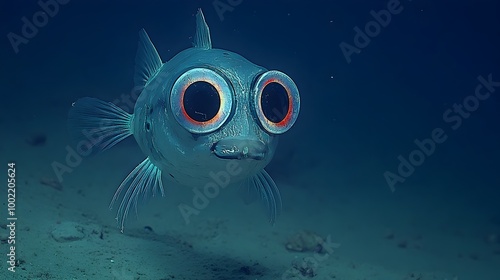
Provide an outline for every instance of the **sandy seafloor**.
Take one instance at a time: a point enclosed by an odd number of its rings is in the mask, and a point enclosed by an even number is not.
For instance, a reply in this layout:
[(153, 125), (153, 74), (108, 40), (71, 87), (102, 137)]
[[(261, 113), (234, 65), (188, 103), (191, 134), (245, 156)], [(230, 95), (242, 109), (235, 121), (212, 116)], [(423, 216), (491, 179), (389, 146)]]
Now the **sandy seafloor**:
[[(456, 210), (462, 202), (443, 202), (438, 195), (435, 199), (419, 197), (418, 188), (431, 188), (436, 186), (404, 186), (407, 190), (393, 193), (377, 188), (370, 194), (365, 193), (357, 195), (348, 182), (338, 182), (330, 176), (332, 166), (325, 164), (314, 168), (305, 166), (301, 172), (277, 179), (284, 201), (283, 211), (274, 227), (269, 224), (261, 208), (256, 205), (244, 205), (236, 191), (227, 188), (186, 225), (177, 209), (178, 203), (189, 202), (192, 196), (190, 191), (166, 186), (166, 198), (153, 198), (139, 207), (138, 216), (131, 215), (122, 234), (114, 221), (115, 212), (108, 210), (109, 201), (121, 180), (143, 156), (132, 141), (126, 142), (103, 154), (84, 159), (72, 172), (64, 175), (63, 188), (58, 190), (40, 183), (41, 178), (55, 178), (50, 165), (53, 161), (64, 162), (68, 135), (58, 127), (66, 125), (64, 119), (48, 115), (16, 126), (1, 123), (1, 131), (9, 130), (12, 135), (1, 148), (2, 154), (16, 161), (18, 183), (17, 188), (17, 201), (16, 256), (21, 262), (14, 273), (7, 272), (6, 262), (2, 261), (1, 279), (276, 279), (429, 280), (460, 279), (491, 280), (499, 279), (500, 244), (486, 241), (487, 235), (500, 233), (500, 225), (493, 223), (491, 217), (473, 209), (465, 213)], [(314, 265), (315, 278), (281, 277), (302, 259), (315, 256), (312, 252), (290, 252), (285, 247), (286, 238), (302, 230), (311, 230), (341, 245)], [(36, 127), (47, 134), (47, 144), (39, 147), (30, 146), (24, 141), (29, 135), (23, 130), (23, 126)], [(52, 233), (62, 227), (76, 228), (78, 240), (57, 242)], [(315, 184), (332, 184), (332, 188), (310, 188)], [(2, 241), (2, 258), (6, 258), (6, 244)], [(2, 198), (2, 218), (5, 217), (5, 199)], [(2, 225), (1, 235), (4, 239), (7, 233)]]

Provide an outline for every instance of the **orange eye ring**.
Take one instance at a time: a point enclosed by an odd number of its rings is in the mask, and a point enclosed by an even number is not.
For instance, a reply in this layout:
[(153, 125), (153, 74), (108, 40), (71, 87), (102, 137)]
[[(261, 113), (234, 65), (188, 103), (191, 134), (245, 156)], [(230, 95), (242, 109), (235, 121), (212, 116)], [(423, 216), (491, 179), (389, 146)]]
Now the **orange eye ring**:
[(262, 127), (271, 134), (281, 134), (289, 130), (295, 122), (298, 116), (300, 108), (300, 98), (298, 88), (290, 77), (280, 71), (270, 70), (257, 78), (254, 88), (254, 98), (252, 107)]
[(170, 103), (173, 114), (178, 123), (192, 133), (200, 134), (213, 132), (222, 126), (230, 116), (233, 102), (233, 96), (232, 91), (227, 81), (220, 75), (214, 71), (206, 68), (195, 68), (187, 71), (180, 76), (175, 82), (172, 88), (170, 98)]

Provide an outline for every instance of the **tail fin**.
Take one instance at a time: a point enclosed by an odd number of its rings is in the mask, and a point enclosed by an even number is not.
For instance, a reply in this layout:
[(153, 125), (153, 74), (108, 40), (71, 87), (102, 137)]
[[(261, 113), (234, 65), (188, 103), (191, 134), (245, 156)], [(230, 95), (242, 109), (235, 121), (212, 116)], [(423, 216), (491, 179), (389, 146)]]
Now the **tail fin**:
[(85, 97), (73, 103), (68, 115), (69, 129), (70, 135), (77, 144), (83, 141), (88, 142), (90, 153), (95, 153), (104, 151), (112, 147), (133, 133), (131, 124), (133, 116), (112, 103), (106, 102), (93, 98)]

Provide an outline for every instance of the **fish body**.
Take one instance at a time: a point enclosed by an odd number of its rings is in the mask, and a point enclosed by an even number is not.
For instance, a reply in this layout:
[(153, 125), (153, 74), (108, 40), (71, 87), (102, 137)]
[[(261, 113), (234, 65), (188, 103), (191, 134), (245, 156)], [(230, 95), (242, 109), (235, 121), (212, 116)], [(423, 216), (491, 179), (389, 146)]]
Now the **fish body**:
[(274, 222), (281, 208), (281, 197), (277, 186), (264, 169), (273, 157), (279, 135), (287, 131), (297, 119), (300, 105), (299, 92), (293, 80), (283, 73), (256, 65), (234, 52), (212, 48), (209, 30), (200, 9), (197, 15), (197, 24), (194, 46), (179, 53), (169, 61), (164, 63), (144, 30), (140, 30), (134, 81), (136, 87), (142, 90), (136, 101), (133, 114), (129, 114), (113, 104), (93, 98), (83, 98), (74, 103), (69, 113), (70, 133), (79, 139), (92, 137), (95, 151), (105, 151), (132, 134), (146, 157), (124, 180), (117, 189), (111, 205), (121, 198), (117, 218), (123, 228), (130, 207), (137, 207), (138, 197), (159, 191), (164, 195), (164, 185), (176, 184), (193, 188), (201, 188), (211, 185), (221, 171), (226, 172), (225, 185), (241, 184), (249, 197), (259, 198), (266, 208), (270, 221)]
[[(252, 83), (256, 76), (267, 70), (249, 62), (244, 58), (237, 54), (218, 49), (207, 49), (191, 48), (181, 52), (162, 66), (158, 73), (144, 89), (135, 105), (133, 125), (135, 138), (142, 150), (150, 159), (153, 164), (168, 173), (170, 178), (182, 185), (202, 187), (213, 180), (210, 175), (210, 171), (226, 170), (227, 160), (216, 158), (211, 151), (213, 145), (224, 138), (237, 136), (242, 139), (250, 139), (265, 143), (265, 154), (261, 160), (242, 160), (237, 163), (243, 171), (231, 179), (234, 183), (240, 182), (257, 171), (262, 169), (268, 164), (272, 157), (277, 143), (277, 136), (267, 133), (261, 129), (252, 116), (250, 95)], [(177, 78), (190, 69), (212, 69), (226, 78), (231, 85), (231, 90), (234, 94), (231, 112), (231, 120), (213, 133), (202, 133), (193, 138), (193, 133), (187, 130), (176, 120), (171, 108), (166, 104), (172, 104), (171, 95), (161, 94), (174, 86)], [(193, 169), (199, 171), (193, 177)], [(149, 124), (150, 129), (146, 129), (145, 124)]]

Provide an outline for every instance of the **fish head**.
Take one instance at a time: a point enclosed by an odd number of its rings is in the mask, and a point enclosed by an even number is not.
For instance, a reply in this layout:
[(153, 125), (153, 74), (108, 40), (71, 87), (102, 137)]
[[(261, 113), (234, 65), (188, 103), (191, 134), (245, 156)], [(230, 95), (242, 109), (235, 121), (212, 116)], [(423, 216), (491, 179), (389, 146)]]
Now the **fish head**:
[(265, 167), (273, 157), (279, 135), (290, 129), (298, 116), (300, 103), (298, 89), (292, 79), (280, 71), (266, 69), (256, 65), (234, 52), (218, 49), (201, 50), (197, 49), (187, 49), (168, 63), (172, 65), (182, 65), (181, 70), (171, 69), (170, 73), (176, 73), (167, 94), (166, 105), (170, 109), (168, 118), (176, 121), (170, 126), (175, 133), (170, 134), (175, 137), (179, 147), (185, 154), (194, 153), (196, 155), (184, 156), (185, 160), (198, 161), (185, 164), (187, 166), (214, 167), (228, 161), (239, 161), (247, 176)]
[(193, 47), (182, 51), (164, 64), (145, 31), (141, 31), (137, 59), (135, 82), (142, 90), (134, 109), (134, 137), (153, 164), (161, 169), (176, 181), (185, 185), (199, 185), (211, 179), (213, 173), (238, 163), (240, 172), (232, 177), (234, 183), (257, 173), (268, 164), (274, 155), (279, 135), (289, 130), (295, 122), (299, 113), (300, 101), (298, 88), (290, 77), (278, 70), (268, 70), (249, 61), (237, 53), (225, 50), (212, 48), (210, 32), (200, 9), (196, 16), (196, 30)]

